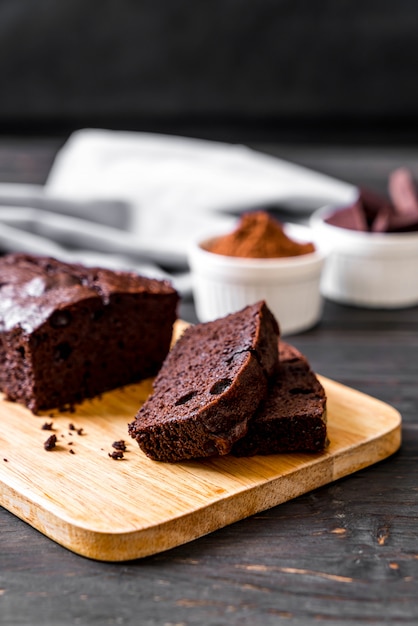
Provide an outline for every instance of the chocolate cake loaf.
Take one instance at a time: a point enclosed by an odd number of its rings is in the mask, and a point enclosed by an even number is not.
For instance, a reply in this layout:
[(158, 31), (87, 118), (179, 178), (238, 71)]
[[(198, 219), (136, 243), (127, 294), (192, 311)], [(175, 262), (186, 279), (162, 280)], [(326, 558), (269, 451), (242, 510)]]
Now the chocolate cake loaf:
[(24, 404), (35, 413), (43, 409), (67, 407), (108, 390), (131, 383), (156, 374), (169, 350), (179, 295), (167, 282), (141, 277), (133, 273), (121, 272), (64, 263), (51, 258), (17, 254), (0, 257), (0, 388), (8, 399)]
[(306, 358), (294, 347), (280, 340), (279, 347), (280, 363), (276, 379), (266, 399), (249, 422), (247, 434), (232, 447), (232, 454), (239, 456), (249, 456), (257, 454), (271, 454), (281, 452), (308, 451), (313, 452), (322, 451), (327, 444), (326, 407), (326, 397), (324, 389), (312, 370)]
[(136, 418), (129, 426), (129, 433), (150, 458), (161, 461), (177, 461), (185, 459), (227, 454), (235, 442), (245, 434), (248, 422), (267, 393), (269, 381), (276, 371), (278, 364), (278, 342), (279, 330), (276, 320), (263, 301), (220, 319), (189, 327), (171, 350), (155, 380), (152, 394), (138, 412)]

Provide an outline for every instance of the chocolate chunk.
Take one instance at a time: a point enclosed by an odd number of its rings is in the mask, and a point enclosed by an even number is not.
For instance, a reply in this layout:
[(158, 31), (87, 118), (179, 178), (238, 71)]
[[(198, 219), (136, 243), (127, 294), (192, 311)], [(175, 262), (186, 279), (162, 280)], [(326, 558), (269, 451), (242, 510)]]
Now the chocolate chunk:
[(416, 187), (410, 171), (404, 168), (400, 168), (391, 173), (389, 180), (389, 191), (396, 213), (406, 216), (409, 216), (413, 219), (418, 220), (418, 200)]
[(361, 189), (357, 201), (351, 205), (337, 210), (326, 218), (326, 222), (337, 227), (366, 232), (397, 232), (418, 231), (418, 191), (411, 174), (406, 168), (399, 168), (391, 173), (388, 184), (389, 198), (366, 189)]

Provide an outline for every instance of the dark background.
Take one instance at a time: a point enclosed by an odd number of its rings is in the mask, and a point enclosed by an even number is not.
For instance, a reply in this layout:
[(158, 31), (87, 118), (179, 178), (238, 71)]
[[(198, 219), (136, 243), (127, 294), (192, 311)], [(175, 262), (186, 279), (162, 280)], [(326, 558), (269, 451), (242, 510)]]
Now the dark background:
[(0, 134), (65, 133), (84, 126), (146, 130), (242, 140), (264, 139), (273, 141), (414, 142), (418, 139), (418, 100), (417, 61), (418, 3), (414, 0), (321, 0), (61, 0), (0, 0)]

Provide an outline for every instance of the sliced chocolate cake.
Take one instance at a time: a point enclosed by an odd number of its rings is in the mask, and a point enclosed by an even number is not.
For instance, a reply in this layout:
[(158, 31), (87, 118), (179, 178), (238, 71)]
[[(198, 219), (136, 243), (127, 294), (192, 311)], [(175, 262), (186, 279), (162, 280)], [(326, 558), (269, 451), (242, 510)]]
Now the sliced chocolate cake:
[(280, 364), (276, 379), (266, 399), (249, 422), (248, 431), (232, 448), (232, 454), (239, 456), (249, 456), (257, 454), (271, 454), (281, 452), (308, 451), (313, 452), (321, 451), (327, 446), (326, 395), (323, 387), (311, 369), (307, 360), (296, 348), (280, 340), (279, 348)]
[(185, 459), (227, 454), (235, 442), (246, 433), (248, 422), (267, 393), (269, 381), (276, 371), (278, 364), (278, 352), (277, 348), (279, 329), (276, 320), (264, 302), (260, 302), (218, 320), (189, 327), (175, 345), (167, 357), (154, 383), (153, 393), (141, 408), (135, 419), (129, 426), (130, 435), (135, 438), (142, 450), (152, 459), (162, 461), (177, 461)]
[(139, 276), (133, 273), (121, 272), (64, 263), (51, 258), (17, 254), (0, 257), (0, 388), (8, 399), (22, 403), (35, 413), (44, 409), (65, 407), (110, 390), (156, 374), (169, 350), (179, 296), (169, 283)]

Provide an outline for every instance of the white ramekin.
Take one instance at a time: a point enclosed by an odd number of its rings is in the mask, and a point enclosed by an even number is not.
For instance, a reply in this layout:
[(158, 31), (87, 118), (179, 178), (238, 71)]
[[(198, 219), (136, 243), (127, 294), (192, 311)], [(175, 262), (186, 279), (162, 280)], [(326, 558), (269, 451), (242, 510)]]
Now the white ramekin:
[(320, 282), (321, 272), (324, 262), (324, 254), (318, 250), (314, 253), (293, 257), (274, 259), (254, 259), (231, 257), (212, 253), (204, 249), (211, 239), (192, 244), (189, 250), (189, 260), (192, 276), (194, 297), (197, 316), (201, 322), (210, 321), (241, 309), (260, 300), (265, 300), (271, 310), (278, 320), (282, 335), (301, 332), (314, 326), (321, 318), (323, 301), (320, 291)]
[(310, 222), (314, 237), (328, 253), (321, 280), (321, 292), (327, 298), (342, 303), (371, 308), (401, 308), (418, 304), (418, 233), (373, 233), (356, 231), (331, 225), (324, 220), (339, 207), (325, 207), (313, 213)]

